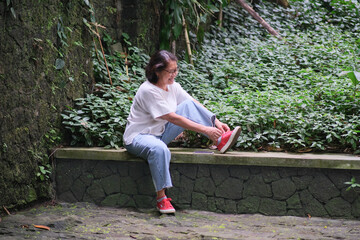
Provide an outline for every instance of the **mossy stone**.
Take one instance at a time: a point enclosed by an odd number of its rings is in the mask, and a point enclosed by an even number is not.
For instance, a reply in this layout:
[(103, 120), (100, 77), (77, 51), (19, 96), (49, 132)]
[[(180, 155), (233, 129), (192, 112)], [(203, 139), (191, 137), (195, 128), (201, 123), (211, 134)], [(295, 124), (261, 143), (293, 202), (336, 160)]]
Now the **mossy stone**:
[(238, 213), (258, 213), (258, 211), (260, 204), (260, 199), (259, 197), (251, 196), (249, 197), (248, 197), (239, 201), (237, 205), (237, 209)]
[(192, 195), (192, 208), (194, 209), (203, 210), (207, 210), (208, 204), (207, 197), (206, 195), (201, 193), (193, 192)]
[(37, 194), (35, 189), (31, 186), (29, 186), (27, 191), (27, 195), (25, 199), (26, 202), (29, 203), (33, 202), (33, 201), (37, 200)]
[(154, 196), (139, 195), (135, 195), (133, 198), (136, 204), (136, 207), (143, 208), (148, 208), (155, 207), (156, 201)]
[(116, 193), (119, 193), (120, 191), (120, 176), (116, 174), (109, 176), (101, 179), (100, 182), (101, 185), (107, 196), (108, 195)]
[(324, 203), (331, 199), (340, 195), (340, 192), (330, 180), (323, 173), (319, 173), (312, 181), (308, 188), (310, 192), (315, 198)]
[(340, 217), (347, 218), (351, 217), (351, 204), (340, 197), (339, 197), (332, 199), (325, 204), (325, 208), (331, 217)]
[(244, 183), (244, 186), (243, 197), (253, 196), (264, 197), (271, 197), (272, 195), (272, 193), (270, 185), (265, 183), (261, 175), (253, 175), (255, 176), (251, 176), (249, 180)]
[(221, 197), (229, 199), (240, 199), (242, 198), (243, 180), (242, 180), (235, 178), (228, 178), (216, 189), (215, 194), (216, 197)]
[(205, 194), (205, 195), (210, 196), (214, 196), (214, 195), (216, 188), (214, 183), (212, 179), (211, 178), (207, 178), (203, 177), (202, 178), (198, 178), (195, 182), (194, 189), (194, 191)]
[(265, 215), (276, 215), (281, 216), (286, 214), (286, 202), (284, 201), (280, 201), (268, 198), (264, 198), (260, 200), (259, 212)]
[(302, 207), (302, 206), (299, 195), (300, 194), (296, 193), (295, 194), (286, 200), (288, 210), (289, 209), (301, 209)]
[(308, 190), (303, 190), (299, 195), (304, 210), (306, 214), (310, 214), (312, 216), (323, 217), (328, 216), (328, 214), (324, 207), (318, 200), (314, 198)]
[(286, 179), (282, 179), (272, 182), (271, 185), (273, 194), (273, 198), (279, 200), (285, 200), (287, 199), (294, 194), (296, 190), (296, 186), (295, 185), (291, 180), (290, 178), (284, 178)]

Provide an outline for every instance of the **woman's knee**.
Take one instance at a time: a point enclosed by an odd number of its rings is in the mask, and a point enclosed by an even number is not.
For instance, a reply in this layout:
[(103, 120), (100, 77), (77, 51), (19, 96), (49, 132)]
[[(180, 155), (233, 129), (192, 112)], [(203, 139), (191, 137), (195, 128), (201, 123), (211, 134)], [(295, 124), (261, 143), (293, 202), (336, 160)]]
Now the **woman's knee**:
[(177, 107), (182, 108), (194, 108), (192, 107), (196, 106), (196, 102), (192, 101), (194, 100), (189, 99), (184, 101)]
[(150, 153), (151, 155), (166, 156), (170, 155), (170, 151), (166, 145), (164, 144), (161, 144), (154, 146), (150, 149)]

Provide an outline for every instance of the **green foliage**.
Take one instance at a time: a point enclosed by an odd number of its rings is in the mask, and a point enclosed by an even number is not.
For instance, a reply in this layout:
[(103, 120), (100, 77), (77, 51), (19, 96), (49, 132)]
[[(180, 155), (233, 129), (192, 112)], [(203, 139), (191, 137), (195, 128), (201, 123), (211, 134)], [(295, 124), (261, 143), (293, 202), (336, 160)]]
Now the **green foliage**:
[[(124, 34), (124, 39), (127, 44), (129, 55), (127, 56), (128, 66), (128, 75), (126, 75), (125, 64), (125, 57), (122, 53), (116, 52), (112, 54), (105, 54), (110, 72), (113, 79), (113, 87), (105, 83), (109, 82), (106, 68), (103, 58), (97, 58), (95, 51), (93, 55), (94, 73), (97, 83), (94, 92), (83, 98), (76, 99), (76, 108), (70, 108), (62, 114), (64, 126), (71, 131), (72, 137), (71, 145), (98, 146), (109, 148), (117, 148), (122, 146), (122, 137), (126, 123), (126, 119), (129, 113), (132, 99), (135, 94), (138, 87), (143, 81), (145, 73), (144, 69), (150, 57), (142, 52), (143, 51), (131, 45), (126, 34)], [(112, 41), (108, 35), (106, 41)], [(99, 50), (98, 55), (102, 55)]]
[(8, 147), (6, 143), (3, 143), (2, 148), (2, 152), (5, 153), (7, 152)]
[(161, 27), (160, 38), (160, 49), (165, 49), (169, 50), (171, 41), (178, 39), (181, 34), (183, 30), (183, 17), (188, 27), (194, 30), (199, 41), (203, 38), (203, 28), (200, 23), (205, 23), (209, 15), (213, 15), (213, 13), (218, 11), (218, 7), (221, 5), (227, 5), (228, 0), (214, 0), (210, 1), (196, 0), (184, 0), (180, 1), (176, 0), (166, 0), (165, 3), (165, 11), (163, 15), (163, 26)]
[(59, 131), (53, 128), (49, 130), (44, 136), (45, 140), (48, 144), (53, 146), (59, 144), (61, 141), (61, 135)]
[[(269, 3), (253, 6), (266, 21), (279, 32), (283, 41), (271, 36), (245, 11), (235, 4), (231, 4), (224, 9), (223, 29), (212, 25), (210, 32), (205, 33), (202, 45), (198, 47), (193, 57), (194, 67), (183, 61), (178, 62), (180, 69), (177, 80), (186, 90), (216, 114), (220, 120), (229, 124), (232, 128), (238, 125), (242, 127), (242, 133), (236, 146), (240, 150), (282, 150), (304, 152), (310, 151), (347, 152), (359, 153), (360, 143), (360, 97), (358, 79), (360, 55), (359, 25), (360, 21), (359, 4), (355, 1), (291, 1), (292, 8), (288, 9), (277, 7)], [(72, 131), (73, 144), (77, 145), (119, 147), (122, 142), (122, 136), (132, 99), (138, 87), (145, 80), (143, 69), (150, 57), (132, 45), (126, 37), (129, 48), (129, 75), (126, 75), (124, 57), (119, 52), (106, 55), (111, 75), (114, 79), (114, 88), (102, 83), (108, 82), (106, 69), (102, 60), (94, 57), (94, 68), (98, 91), (78, 100), (76, 109), (70, 109), (63, 116), (65, 126)], [(194, 136), (190, 135), (186, 146), (193, 146)], [(195, 40), (197, 34), (190, 34)], [(350, 81), (343, 76), (349, 76)]]
[(343, 184), (351, 185), (345, 190), (348, 191), (354, 188), (359, 187), (360, 187), (360, 184), (356, 182), (356, 181), (355, 177), (352, 177), (350, 182), (346, 182)]
[[(66, 41), (67, 41), (67, 37), (65, 33), (63, 19), (62, 21), (62, 17), (59, 17), (59, 20), (57, 26), (57, 34), (59, 38), (62, 45), (62, 46), (67, 47), (68, 47), (68, 45)], [(67, 29), (69, 29), (68, 27)]]
[(12, 5), (12, 1), (10, 0), (6, 0), (6, 7), (8, 11), (9, 9), (14, 19), (18, 18), (17, 17), (14, 9)]
[(123, 133), (126, 121), (126, 117), (129, 113), (129, 108), (131, 104), (130, 99), (131, 99), (127, 94), (123, 94), (117, 87), (113, 87), (107, 84), (98, 84), (96, 90), (93, 94), (89, 94), (84, 98), (77, 99), (76, 104), (79, 110), (73, 109), (67, 110), (63, 115), (63, 124), (72, 132), (72, 145), (84, 143), (87, 146), (101, 146), (117, 148), (122, 144), (122, 133)]
[(39, 166), (39, 170), (36, 174), (36, 176), (42, 181), (51, 179), (50, 178), (51, 170), (51, 166), (48, 164), (45, 166)]
[(36, 177), (41, 181), (49, 180), (50, 179), (50, 175), (52, 171), (52, 168), (49, 162), (49, 158), (47, 154), (39, 152), (40, 151), (36, 150), (29, 149), (28, 151), (38, 164), (38, 170), (36, 173)]
[(68, 47), (67, 41), (67, 37), (65, 33), (63, 20), (61, 16), (60, 15), (59, 20), (57, 26), (57, 34), (61, 44), (62, 45), (58, 48), (59, 58), (56, 59), (55, 64), (55, 68), (56, 70), (60, 70), (64, 68), (65, 66), (65, 61), (63, 60), (64, 56), (64, 49), (62, 48)]
[[(280, 148), (293, 151), (359, 151), (359, 130), (360, 96), (358, 92), (352, 94), (350, 83), (337, 75), (345, 69), (359, 68), (359, 47), (356, 33), (349, 33), (346, 25), (325, 24), (319, 20), (316, 31), (305, 29), (303, 25), (298, 25), (297, 19), (292, 19), (291, 11), (298, 11), (304, 4), (296, 3), (287, 13), (275, 8), (276, 16), (266, 11), (266, 5), (257, 6), (261, 15), (274, 27), (281, 30), (280, 34), (285, 37), (285, 41), (277, 40), (269, 35), (254, 22), (245, 27), (237, 23), (254, 21), (234, 5), (228, 7), (225, 12), (224, 32), (216, 28), (206, 36), (203, 44), (194, 59), (197, 74), (187, 69), (180, 74), (177, 80), (216, 113), (219, 118), (232, 126), (241, 125), (243, 130), (236, 147), (247, 150)], [(282, 29), (285, 25), (289, 29)]]

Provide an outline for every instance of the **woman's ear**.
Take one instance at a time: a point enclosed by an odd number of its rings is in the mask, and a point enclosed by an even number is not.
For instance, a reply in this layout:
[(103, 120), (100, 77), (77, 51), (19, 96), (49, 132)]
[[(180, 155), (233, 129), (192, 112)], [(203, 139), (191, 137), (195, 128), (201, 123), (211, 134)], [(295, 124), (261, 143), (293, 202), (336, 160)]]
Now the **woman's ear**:
[(153, 75), (153, 81), (156, 82), (157, 82), (157, 81), (159, 78), (159, 73), (158, 72), (154, 72)]

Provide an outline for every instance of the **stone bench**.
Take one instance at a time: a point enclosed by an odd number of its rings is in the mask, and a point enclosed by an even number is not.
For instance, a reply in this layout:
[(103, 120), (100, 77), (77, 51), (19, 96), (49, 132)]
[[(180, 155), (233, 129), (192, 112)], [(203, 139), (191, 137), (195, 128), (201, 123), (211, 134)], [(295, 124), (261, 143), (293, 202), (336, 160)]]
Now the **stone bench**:
[[(167, 195), (173, 199), (174, 206), (179, 209), (194, 209), (228, 213), (259, 213), (267, 215), (281, 215), (356, 218), (360, 218), (360, 197), (356, 188), (345, 190), (350, 186), (345, 184), (353, 177), (360, 180), (360, 157), (352, 155), (336, 154), (298, 154), (267, 152), (229, 152), (225, 154), (220, 154), (216, 151), (200, 149), (189, 149), (171, 148), (172, 160), (170, 168), (174, 187), (168, 190)], [(143, 160), (132, 156), (123, 149), (118, 150), (98, 148), (60, 148), (55, 153), (55, 187), (58, 200), (71, 202), (84, 201), (106, 206), (146, 208), (153, 208), (155, 204), (155, 192), (147, 163)]]

